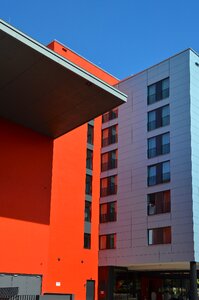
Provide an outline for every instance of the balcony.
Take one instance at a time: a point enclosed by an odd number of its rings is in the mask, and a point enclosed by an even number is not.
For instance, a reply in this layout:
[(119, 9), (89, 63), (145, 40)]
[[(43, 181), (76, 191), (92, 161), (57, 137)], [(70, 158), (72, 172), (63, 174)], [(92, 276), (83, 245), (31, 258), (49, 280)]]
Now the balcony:
[(102, 214), (100, 216), (100, 223), (104, 223), (117, 221), (116, 220), (116, 212), (112, 212), (114, 213), (110, 213)]
[(155, 94), (157, 93), (150, 95), (148, 95), (147, 100), (148, 100), (148, 104), (152, 104), (159, 101), (169, 97), (169, 88), (167, 88), (163, 90), (158, 94)]
[(102, 147), (106, 147), (107, 146), (118, 142), (118, 135), (113, 135), (111, 136), (110, 136), (107, 138), (102, 139)]
[(104, 171), (110, 170), (116, 168), (117, 168), (117, 159), (115, 159), (108, 162), (104, 163), (101, 164), (101, 169), (102, 173)]
[(155, 147), (150, 149), (148, 149), (148, 158), (152, 158), (158, 156), (158, 155), (162, 155), (170, 153), (170, 143), (167, 144), (163, 145), (158, 149), (159, 148)]
[(170, 202), (169, 205), (167, 204), (162, 200), (158, 205), (149, 203), (148, 206), (148, 214), (149, 216), (159, 214), (165, 213), (169, 213), (170, 211)]
[(101, 188), (100, 195), (102, 197), (103, 197), (116, 194), (117, 192), (117, 185), (112, 185), (112, 186), (104, 188)]
[(106, 113), (102, 116), (102, 123), (105, 123), (111, 120), (118, 118), (118, 109), (114, 109), (116, 110), (112, 110)]
[(148, 177), (148, 186), (152, 186), (157, 184), (166, 183), (170, 181), (170, 172), (165, 173), (161, 174), (161, 176), (152, 176)]

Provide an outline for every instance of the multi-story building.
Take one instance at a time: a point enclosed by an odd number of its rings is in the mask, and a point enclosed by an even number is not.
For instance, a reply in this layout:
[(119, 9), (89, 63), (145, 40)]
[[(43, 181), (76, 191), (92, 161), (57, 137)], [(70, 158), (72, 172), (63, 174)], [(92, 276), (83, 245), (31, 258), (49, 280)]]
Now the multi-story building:
[[(198, 120), (199, 110), (199, 57), (193, 50), (188, 49), (140, 73), (120, 81), (83, 58), (60, 43), (55, 41), (45, 47), (4, 22), (0, 20), (0, 60), (1, 64), (0, 91), (1, 100), (0, 109), (1, 138), (0, 223), (1, 240), (0, 261), (0, 298), (35, 299), (92, 300), (97, 298), (98, 282), (97, 268), (99, 247), (99, 300), (135, 299), (139, 300), (186, 299), (197, 299), (197, 264), (199, 260), (198, 240), (199, 188), (198, 182), (199, 164)], [(126, 93), (129, 101), (120, 107), (114, 108), (126, 100)], [(100, 235), (98, 244), (98, 226), (100, 221)], [(101, 179), (100, 174), (100, 153), (101, 157)]]
[(47, 48), (6, 23), (0, 20), (0, 64), (1, 68), (0, 83), (0, 138), (1, 142), (0, 153), (1, 162), (0, 175), (0, 230), (1, 236), (0, 259), (0, 299), (47, 299), (66, 300), (70, 299), (81, 300), (93, 300), (97, 294), (98, 280), (98, 249), (100, 154), (100, 148), (101, 114), (123, 102), (127, 97), (111, 85), (119, 81), (59, 43), (53, 42)]
[(119, 82), (117, 87), (128, 95), (128, 102), (116, 110), (104, 114), (102, 126), (101, 177), (99, 259), (99, 299), (155, 299), (159, 300), (172, 298), (185, 299), (189, 298), (196, 299), (197, 286), (196, 273), (197, 264), (199, 260), (199, 191), (198, 177), (199, 171), (199, 55), (192, 50), (188, 49), (152, 67)]

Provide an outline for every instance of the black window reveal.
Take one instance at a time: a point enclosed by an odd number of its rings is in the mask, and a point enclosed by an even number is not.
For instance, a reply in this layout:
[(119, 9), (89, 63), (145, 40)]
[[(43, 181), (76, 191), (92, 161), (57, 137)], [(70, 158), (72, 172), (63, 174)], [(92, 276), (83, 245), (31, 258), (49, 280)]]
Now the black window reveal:
[(87, 143), (91, 144), (92, 145), (93, 145), (94, 139), (94, 127), (92, 125), (88, 124), (87, 137)]
[(112, 150), (114, 151), (110, 151), (102, 154), (101, 157), (101, 170), (102, 172), (105, 171), (112, 169), (117, 168), (117, 153), (118, 151), (116, 150)]
[(84, 248), (87, 249), (91, 249), (91, 234), (87, 233), (84, 233)]
[(117, 193), (117, 175), (112, 176), (106, 177), (101, 179), (100, 184), (100, 196), (102, 197), (112, 195)]
[(149, 245), (166, 244), (170, 244), (171, 242), (171, 227), (162, 227), (160, 228), (156, 228), (148, 229), (148, 243)]
[(148, 86), (148, 104), (152, 104), (156, 102), (164, 99), (168, 97), (169, 97), (169, 78), (166, 78), (153, 84)]
[(152, 158), (156, 156), (166, 154), (170, 152), (170, 136), (169, 132), (162, 134), (148, 139), (148, 158)]
[(93, 170), (93, 151), (89, 149), (87, 149), (86, 165), (86, 168), (92, 170)]
[(147, 195), (148, 205), (148, 215), (154, 215), (159, 214), (166, 213), (170, 212), (171, 208), (170, 190), (165, 190), (167, 191), (164, 191), (153, 193)]
[(87, 195), (92, 195), (92, 177), (93, 176), (86, 174), (86, 191), (85, 191)]
[(99, 244), (100, 250), (111, 249), (115, 249), (116, 247), (116, 234), (114, 233), (115, 234), (100, 235), (99, 240)]
[(117, 118), (118, 116), (118, 108), (116, 108), (112, 110), (104, 114), (103, 113), (102, 119), (102, 123), (104, 123)]
[(87, 222), (91, 222), (91, 209), (92, 205), (90, 201), (85, 201), (85, 221)]
[(148, 131), (154, 130), (154, 129), (166, 126), (170, 124), (170, 112), (169, 105), (168, 105), (161, 107), (155, 110), (148, 112), (148, 121), (147, 128), (148, 126)]
[(118, 127), (119, 126), (115, 125), (113, 126), (112, 126), (102, 130), (102, 147), (104, 147), (114, 143), (117, 143), (118, 139), (118, 135), (117, 130), (118, 132)]
[(111, 222), (116, 221), (117, 204), (117, 202), (115, 201), (112, 202), (104, 203), (100, 205), (100, 223)]
[(152, 186), (157, 184), (169, 182), (170, 180), (170, 161), (166, 161), (166, 162), (159, 163), (154, 165), (148, 166), (148, 186)]

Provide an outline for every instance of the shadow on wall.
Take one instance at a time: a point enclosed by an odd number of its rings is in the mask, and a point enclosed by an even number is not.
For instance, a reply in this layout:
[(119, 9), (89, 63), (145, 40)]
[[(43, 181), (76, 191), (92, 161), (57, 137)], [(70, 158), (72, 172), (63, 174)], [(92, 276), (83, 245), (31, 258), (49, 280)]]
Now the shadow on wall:
[(0, 217), (17, 219), (44, 224), (49, 224), (50, 216), (51, 181), (52, 173), (53, 140), (31, 130), (4, 120), (0, 118), (0, 208)]

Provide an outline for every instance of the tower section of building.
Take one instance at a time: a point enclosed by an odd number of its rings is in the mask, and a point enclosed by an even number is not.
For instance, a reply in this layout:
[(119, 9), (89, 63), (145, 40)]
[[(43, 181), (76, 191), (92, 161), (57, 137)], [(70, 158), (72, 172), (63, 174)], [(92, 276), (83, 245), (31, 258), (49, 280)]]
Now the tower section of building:
[[(181, 293), (188, 295), (190, 290), (189, 281), (190, 262), (197, 262), (197, 234), (198, 230), (197, 213), (198, 205), (196, 175), (198, 171), (197, 154), (197, 126), (198, 65), (197, 67), (198, 57), (192, 50), (188, 49), (152, 67), (122, 81), (118, 85), (119, 89), (128, 94), (128, 103), (119, 107), (117, 123), (118, 129), (118, 140), (117, 144), (118, 158), (118, 163), (113, 175), (117, 175), (117, 195), (104, 197), (101, 193), (101, 206), (104, 201), (109, 202), (112, 196), (117, 202), (117, 216), (115, 221), (104, 222), (100, 226), (100, 235), (105, 236), (114, 234), (115, 240), (114, 247), (101, 247), (99, 257), (100, 291), (98, 296), (102, 299), (114, 299), (121, 294), (128, 294), (139, 299), (149, 299), (154, 291), (159, 299), (170, 289), (172, 293), (175, 289), (177, 296)], [(105, 176), (103, 171), (101, 177)], [(105, 282), (109, 282), (108, 287)]]

